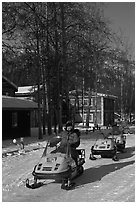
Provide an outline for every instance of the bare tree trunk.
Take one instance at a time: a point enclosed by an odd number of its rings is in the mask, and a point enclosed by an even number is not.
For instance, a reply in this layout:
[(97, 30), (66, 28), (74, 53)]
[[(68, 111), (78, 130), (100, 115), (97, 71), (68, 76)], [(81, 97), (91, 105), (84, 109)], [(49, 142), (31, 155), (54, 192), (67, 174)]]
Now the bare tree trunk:
[(95, 79), (94, 83), (95, 91), (95, 114), (94, 123), (94, 127), (98, 126), (97, 125), (97, 80), (98, 76), (97, 63), (97, 55), (96, 57), (97, 54), (95, 50), (94, 52), (94, 57), (95, 63), (94, 61), (95, 65)]
[(61, 119), (62, 116), (61, 112), (62, 114), (61, 110), (62, 112), (61, 105), (61, 99), (60, 84), (60, 63), (58, 64), (57, 77), (57, 88), (58, 86), (57, 91), (58, 91), (57, 98), (57, 108), (58, 122), (58, 132), (61, 132), (62, 130), (62, 119), (61, 121), (62, 117)]
[(89, 103), (87, 112), (86, 125), (87, 126), (89, 127), (89, 124), (90, 112), (91, 98), (91, 90), (89, 88)]
[(41, 122), (41, 97), (40, 82), (41, 77), (40, 62), (39, 60), (40, 58), (39, 42), (39, 29), (37, 16), (36, 15), (36, 20), (37, 28), (36, 33), (37, 47), (37, 62), (38, 76), (38, 126), (39, 132), (38, 139), (42, 139)]
[(40, 87), (40, 73), (39, 58), (39, 42), (37, 38), (37, 50), (38, 56), (37, 60), (38, 72), (38, 122), (39, 134), (38, 138), (41, 139), (42, 139), (41, 124), (41, 95), (40, 90), (41, 92)]
[(60, 68), (61, 60), (59, 55), (58, 40), (59, 42), (57, 29), (58, 27), (57, 20), (57, 16), (56, 3), (52, 4), (54, 5), (54, 19), (55, 33), (54, 31), (55, 39), (55, 58), (54, 62), (55, 76), (56, 81), (55, 84), (55, 90), (56, 90), (54, 94), (54, 131), (56, 134), (57, 130), (57, 123), (59, 127), (60, 121)]
[[(48, 90), (47, 88), (48, 96), (48, 135), (51, 135), (52, 133), (51, 119), (51, 100), (50, 87), (50, 83), (49, 79), (47, 84)], [(48, 78), (49, 78), (49, 77), (48, 76)]]
[[(50, 74), (49, 61), (47, 63), (47, 89), (48, 103), (48, 134), (51, 135), (52, 133), (51, 118), (51, 92), (50, 94), (51, 90), (50, 82), (51, 84), (50, 79), (51, 81), (50, 76)], [(47, 60), (49, 60), (49, 41), (48, 26), (49, 28), (48, 21), (48, 2), (47, 4)]]
[(38, 138), (41, 139), (42, 139), (42, 135), (41, 126), (41, 109), (40, 104), (41, 106), (40, 100), (41, 96), (40, 98), (40, 85), (38, 81), (38, 125), (39, 133)]
[(55, 108), (54, 109), (54, 133), (57, 134), (57, 112)]
[[(61, 73), (61, 78), (62, 80), (63, 76), (63, 73), (66, 73), (66, 39), (65, 24), (65, 12), (64, 3), (62, 2), (60, 3), (61, 13), (62, 29), (62, 63), (63, 67)], [(62, 113), (63, 95), (62, 90), (63, 82), (61, 79), (61, 83), (60, 90), (59, 105), (59, 132), (62, 131)]]
[[(47, 105), (47, 96), (46, 81), (46, 64), (47, 64), (46, 62), (46, 58), (45, 49), (44, 49), (42, 55), (43, 58), (42, 63), (42, 80), (43, 96), (43, 135), (46, 135), (46, 122), (47, 108), (46, 103)], [(42, 39), (41, 45), (43, 49), (44, 48), (46, 47), (46, 44), (43, 39)], [(43, 29), (43, 38), (45, 37), (45, 32)]]
[(45, 128), (46, 120), (46, 95), (45, 84), (45, 80), (43, 80), (43, 135), (47, 134), (46, 133), (46, 126)]

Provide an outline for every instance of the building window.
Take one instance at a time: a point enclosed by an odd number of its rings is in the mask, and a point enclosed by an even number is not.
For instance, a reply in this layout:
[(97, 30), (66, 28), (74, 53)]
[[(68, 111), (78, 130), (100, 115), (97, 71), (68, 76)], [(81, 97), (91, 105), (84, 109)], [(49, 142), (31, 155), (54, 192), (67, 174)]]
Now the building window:
[(84, 99), (84, 105), (87, 106), (89, 105), (89, 100), (88, 99)]
[(82, 106), (82, 99), (79, 99), (79, 106)]
[(90, 102), (92, 107), (93, 105), (93, 98), (92, 97)]
[(83, 117), (84, 121), (86, 121), (87, 115), (88, 114), (85, 114), (83, 115), (84, 119)]
[(12, 127), (17, 127), (18, 125), (18, 121), (17, 112), (13, 112), (12, 115)]
[(95, 122), (93, 120), (93, 113), (91, 113), (89, 117), (89, 121), (91, 122)]

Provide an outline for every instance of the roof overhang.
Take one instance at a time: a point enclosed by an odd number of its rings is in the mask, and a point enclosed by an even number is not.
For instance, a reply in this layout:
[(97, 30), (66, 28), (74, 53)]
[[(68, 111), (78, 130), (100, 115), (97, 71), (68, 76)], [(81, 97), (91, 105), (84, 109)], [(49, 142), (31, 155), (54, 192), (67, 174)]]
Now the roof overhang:
[(32, 101), (28, 100), (20, 99), (15, 97), (3, 96), (2, 97), (2, 109), (5, 110), (14, 110), (12, 109), (17, 110), (31, 110), (38, 109), (38, 104)]

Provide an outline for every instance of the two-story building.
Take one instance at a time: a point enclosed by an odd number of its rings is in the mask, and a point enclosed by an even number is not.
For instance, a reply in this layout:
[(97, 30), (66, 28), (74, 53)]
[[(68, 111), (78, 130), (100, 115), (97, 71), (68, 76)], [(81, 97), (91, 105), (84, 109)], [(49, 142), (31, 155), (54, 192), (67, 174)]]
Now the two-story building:
[(70, 92), (70, 102), (73, 106), (75, 109), (75, 113), (78, 114), (78, 112), (81, 116), (83, 120), (83, 122), (85, 125), (88, 117), (90, 125), (95, 126), (93, 125), (97, 124), (100, 126), (108, 126), (113, 124), (114, 122), (114, 113), (115, 101), (117, 97), (112, 95), (105, 94), (92, 92), (91, 93), (87, 92), (84, 93), (80, 92), (77, 95), (76, 92), (75, 90)]

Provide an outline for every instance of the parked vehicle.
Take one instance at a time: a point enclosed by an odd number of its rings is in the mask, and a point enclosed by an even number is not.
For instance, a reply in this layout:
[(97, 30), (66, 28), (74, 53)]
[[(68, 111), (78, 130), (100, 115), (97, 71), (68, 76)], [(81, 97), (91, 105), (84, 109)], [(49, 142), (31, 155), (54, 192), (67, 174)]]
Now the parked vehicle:
[(78, 176), (82, 174), (84, 170), (83, 165), (85, 162), (85, 149), (77, 149), (78, 155), (79, 155), (77, 163), (72, 159), (70, 149), (69, 143), (68, 142), (66, 147), (62, 147), (61, 144), (61, 137), (58, 136), (54, 137), (49, 141), (48, 141), (42, 156), (40, 160), (36, 166), (35, 166), (33, 171), (32, 174), (34, 177), (34, 182), (33, 184), (29, 184), (29, 179), (26, 180), (26, 187), (35, 189), (43, 184), (36, 181), (44, 179), (53, 179), (56, 181), (61, 181), (62, 183), (61, 188), (64, 189), (69, 190), (75, 184), (71, 182), (76, 176)]
[(95, 157), (93, 156), (95, 155), (101, 155), (102, 158), (111, 158), (115, 161), (117, 161), (118, 160), (117, 155), (117, 148), (115, 140), (115, 138), (111, 137), (113, 138), (108, 138), (98, 139), (95, 143), (91, 148), (91, 153), (89, 159), (94, 160), (97, 158)]

